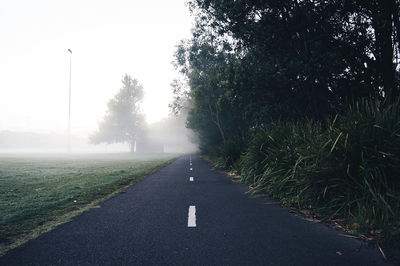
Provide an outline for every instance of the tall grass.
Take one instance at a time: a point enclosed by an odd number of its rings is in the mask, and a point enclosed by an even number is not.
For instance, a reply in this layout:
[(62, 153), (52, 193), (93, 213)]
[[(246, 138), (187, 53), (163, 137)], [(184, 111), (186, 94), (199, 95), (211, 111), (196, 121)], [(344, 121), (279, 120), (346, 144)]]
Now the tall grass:
[(289, 122), (278, 122), (267, 125), (252, 139), (246, 152), (241, 158), (239, 168), (243, 181), (251, 185), (253, 190), (282, 200), (284, 204), (304, 209), (311, 208), (325, 219), (344, 219), (360, 232), (372, 234), (382, 237), (387, 242), (400, 241), (400, 104), (396, 103), (389, 107), (384, 107), (378, 102), (362, 101), (351, 105), (347, 111), (322, 123), (310, 121), (293, 123)]
[(213, 158), (214, 164), (219, 168), (228, 169), (232, 170), (233, 169), (237, 169), (239, 166), (240, 158), (243, 152), (246, 148), (246, 143), (244, 139), (237, 136), (232, 136), (225, 141), (219, 148), (218, 155)]

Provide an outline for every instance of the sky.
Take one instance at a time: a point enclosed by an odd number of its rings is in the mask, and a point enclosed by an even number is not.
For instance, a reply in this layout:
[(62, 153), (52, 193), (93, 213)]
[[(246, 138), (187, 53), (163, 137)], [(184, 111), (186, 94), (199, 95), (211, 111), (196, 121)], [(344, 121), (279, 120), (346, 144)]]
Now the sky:
[(177, 75), (172, 64), (175, 47), (181, 39), (190, 38), (193, 20), (184, 0), (156, 0), (152, 1), (132, 0), (1, 0), (0, 8), (0, 130), (6, 130), (45, 133), (66, 133), (68, 126), (68, 97), (70, 56), (68, 49), (72, 50), (72, 73), (71, 134), (78, 136), (85, 136), (96, 130), (98, 122), (105, 115), (107, 102), (120, 90), (122, 76), (126, 73), (137, 79), (144, 86), (145, 96), (142, 107), (149, 123), (155, 122), (168, 115), (168, 103), (173, 99), (170, 84)]

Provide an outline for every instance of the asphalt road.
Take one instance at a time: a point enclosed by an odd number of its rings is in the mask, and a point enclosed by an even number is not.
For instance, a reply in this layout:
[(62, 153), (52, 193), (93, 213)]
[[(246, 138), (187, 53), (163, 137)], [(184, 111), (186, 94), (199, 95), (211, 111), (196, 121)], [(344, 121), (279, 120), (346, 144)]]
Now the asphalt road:
[(102, 203), (100, 208), (90, 210), (68, 222), (12, 251), (0, 258), (0, 265), (387, 265), (378, 251), (323, 225), (307, 221), (287, 211), (272, 201), (259, 197), (252, 197), (246, 193), (248, 187), (231, 181), (230, 177), (218, 171), (213, 170), (209, 164), (198, 157), (188, 155), (180, 158), (168, 166), (154, 173), (125, 191)]

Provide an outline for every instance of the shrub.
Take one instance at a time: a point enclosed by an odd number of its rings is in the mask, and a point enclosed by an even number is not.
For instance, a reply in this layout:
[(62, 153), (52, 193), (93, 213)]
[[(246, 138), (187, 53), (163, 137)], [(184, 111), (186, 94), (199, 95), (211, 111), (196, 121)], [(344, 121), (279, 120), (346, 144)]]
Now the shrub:
[(223, 143), (220, 147), (218, 155), (214, 160), (216, 166), (220, 168), (227, 169), (232, 170), (230, 169), (236, 168), (243, 151), (246, 150), (246, 145), (245, 141), (241, 138), (237, 136), (232, 136)]
[(278, 122), (267, 125), (252, 139), (246, 153), (241, 157), (239, 166), (243, 181), (251, 185), (254, 192), (261, 192), (273, 197), (281, 199), (284, 204), (301, 208), (312, 208), (326, 219), (343, 218), (356, 226), (358, 230), (379, 233), (387, 239), (399, 239), (400, 203), (400, 104), (396, 103), (388, 107), (384, 107), (378, 102), (361, 101), (350, 106), (346, 112), (322, 123), (307, 121), (294, 123), (290, 122)]

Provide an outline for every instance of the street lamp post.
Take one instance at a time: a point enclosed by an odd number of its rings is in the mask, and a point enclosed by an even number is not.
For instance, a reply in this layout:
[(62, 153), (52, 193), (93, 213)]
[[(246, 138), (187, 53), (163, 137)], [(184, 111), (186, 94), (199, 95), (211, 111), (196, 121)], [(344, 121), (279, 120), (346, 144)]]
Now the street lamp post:
[(68, 118), (68, 151), (70, 154), (71, 150), (71, 130), (70, 126), (71, 118), (71, 86), (72, 68), (72, 53), (71, 49), (68, 49), (68, 51), (70, 54), (70, 65), (69, 82), (69, 101)]

